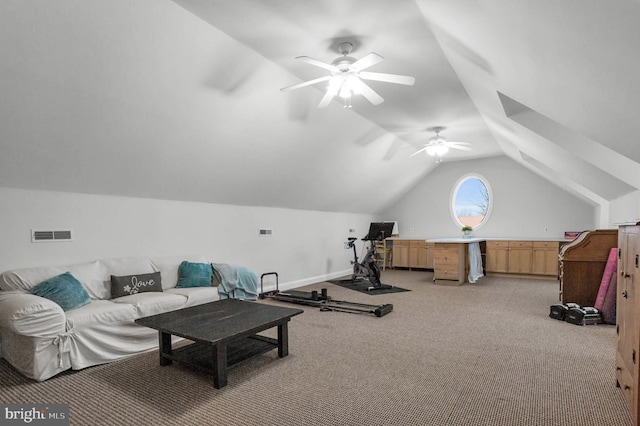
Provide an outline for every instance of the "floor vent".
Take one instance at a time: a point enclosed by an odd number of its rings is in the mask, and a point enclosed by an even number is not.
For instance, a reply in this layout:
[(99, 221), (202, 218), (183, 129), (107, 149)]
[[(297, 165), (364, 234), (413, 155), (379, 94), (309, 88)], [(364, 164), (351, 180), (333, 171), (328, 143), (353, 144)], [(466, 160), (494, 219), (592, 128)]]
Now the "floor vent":
[(31, 229), (31, 242), (68, 242), (74, 240), (72, 230), (35, 230)]

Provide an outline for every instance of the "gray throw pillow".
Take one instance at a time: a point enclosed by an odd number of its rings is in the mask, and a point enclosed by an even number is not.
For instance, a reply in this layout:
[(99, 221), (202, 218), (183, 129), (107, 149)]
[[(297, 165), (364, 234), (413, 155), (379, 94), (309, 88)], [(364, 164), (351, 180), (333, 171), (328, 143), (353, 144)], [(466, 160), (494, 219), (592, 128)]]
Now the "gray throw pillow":
[(140, 274), (125, 276), (117, 276), (111, 275), (111, 299), (144, 292), (162, 292), (161, 277), (160, 272), (155, 272), (153, 273)]

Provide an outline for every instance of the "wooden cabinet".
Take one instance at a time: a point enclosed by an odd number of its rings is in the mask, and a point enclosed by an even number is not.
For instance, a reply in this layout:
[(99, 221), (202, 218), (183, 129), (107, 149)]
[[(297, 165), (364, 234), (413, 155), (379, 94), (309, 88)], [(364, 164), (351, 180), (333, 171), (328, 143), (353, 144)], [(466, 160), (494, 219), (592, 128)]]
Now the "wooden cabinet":
[(427, 254), (426, 265), (427, 269), (433, 269), (434, 267), (434, 255), (435, 243), (426, 243), (426, 251), (427, 249), (426, 256)]
[(558, 276), (558, 264), (559, 242), (543, 241), (533, 241), (533, 258), (532, 273), (538, 275)]
[(640, 276), (639, 260), (640, 254), (640, 226), (635, 224), (620, 225), (618, 236), (618, 273), (616, 311), (617, 350), (616, 359), (616, 385), (621, 388), (630, 411), (635, 425), (639, 425), (639, 406), (640, 402), (638, 386), (640, 382), (639, 368), (640, 344)]
[(617, 247), (618, 241), (618, 230), (614, 229), (584, 231), (573, 241), (563, 246), (559, 255), (560, 263), (560, 299), (562, 303), (575, 303), (585, 306), (594, 306), (611, 248)]
[(532, 274), (533, 241), (509, 241), (508, 258), (508, 273), (525, 274)]
[(401, 267), (421, 269), (427, 269), (432, 267), (429, 263), (430, 252), (429, 247), (425, 240), (407, 240), (393, 239), (393, 267)]
[(508, 273), (508, 241), (486, 241), (486, 268), (487, 272)]
[(397, 240), (397, 239), (393, 241), (392, 250), (392, 259), (394, 267), (409, 267), (409, 240)]
[(461, 243), (435, 243), (434, 254), (434, 280), (437, 284), (460, 285), (465, 282), (468, 270), (468, 245)]
[(424, 269), (428, 268), (427, 261), (427, 244), (425, 240), (411, 240), (409, 247), (409, 268), (417, 268)]
[(504, 273), (529, 274), (533, 273), (533, 241), (519, 241), (515, 240), (511, 241), (495, 240), (486, 242), (486, 268), (487, 272)]

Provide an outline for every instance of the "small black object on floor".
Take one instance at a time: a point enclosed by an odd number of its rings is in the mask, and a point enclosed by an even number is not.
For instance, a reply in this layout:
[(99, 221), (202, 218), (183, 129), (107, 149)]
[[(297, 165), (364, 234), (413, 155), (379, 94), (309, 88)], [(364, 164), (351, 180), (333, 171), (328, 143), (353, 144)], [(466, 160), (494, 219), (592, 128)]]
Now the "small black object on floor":
[(384, 284), (381, 284), (379, 288), (376, 288), (369, 280), (359, 279), (353, 281), (350, 279), (345, 279), (341, 280), (330, 280), (326, 282), (328, 282), (349, 289), (372, 295), (385, 294), (393, 293), (411, 291), (409, 290)]
[(566, 304), (557, 304), (551, 305), (549, 316), (554, 319), (561, 320), (577, 325), (586, 325), (599, 324), (603, 323), (602, 318), (601, 311), (593, 307), (583, 307), (575, 303), (568, 303)]

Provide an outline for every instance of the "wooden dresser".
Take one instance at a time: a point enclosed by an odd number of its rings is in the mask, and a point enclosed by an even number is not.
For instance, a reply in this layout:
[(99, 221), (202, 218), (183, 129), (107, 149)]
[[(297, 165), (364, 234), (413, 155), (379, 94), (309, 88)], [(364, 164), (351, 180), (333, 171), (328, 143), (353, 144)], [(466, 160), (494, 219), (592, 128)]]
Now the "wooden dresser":
[(620, 224), (618, 238), (618, 267), (616, 313), (617, 350), (616, 359), (616, 385), (621, 388), (624, 395), (635, 425), (639, 426), (639, 392), (638, 387), (640, 383), (639, 365), (640, 347), (640, 223)]
[(582, 232), (573, 242), (564, 245), (559, 253), (560, 265), (560, 302), (565, 303), (574, 303), (590, 307), (594, 305), (601, 282), (611, 248), (617, 247), (618, 241), (618, 229), (607, 229)]
[(457, 243), (436, 243), (434, 251), (434, 281), (436, 284), (455, 285), (460, 285), (465, 282), (468, 274), (468, 248), (467, 244)]

